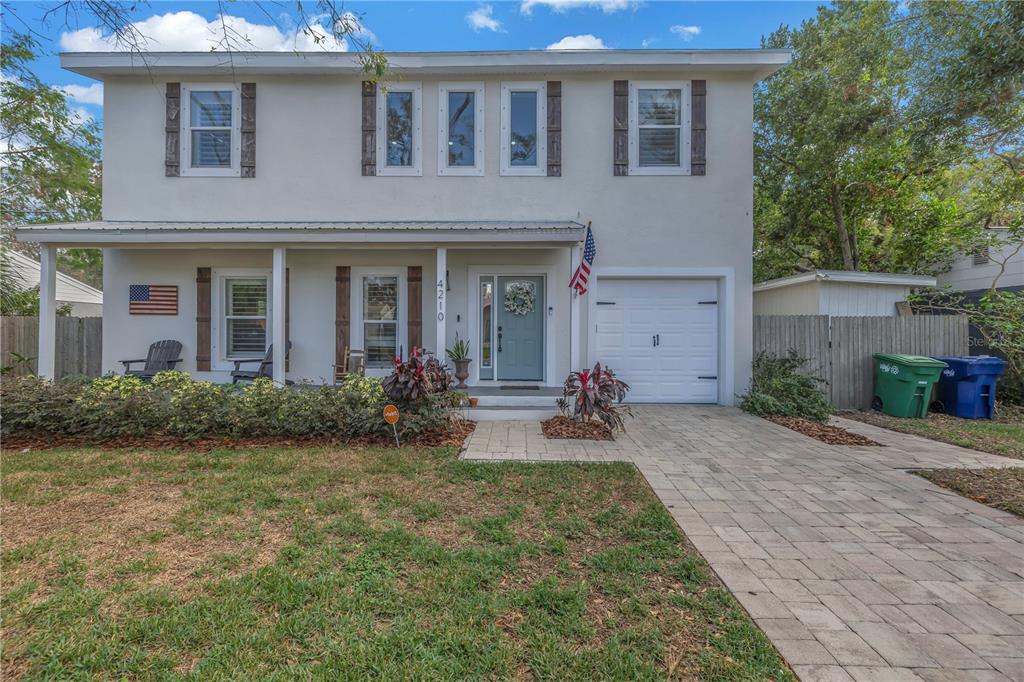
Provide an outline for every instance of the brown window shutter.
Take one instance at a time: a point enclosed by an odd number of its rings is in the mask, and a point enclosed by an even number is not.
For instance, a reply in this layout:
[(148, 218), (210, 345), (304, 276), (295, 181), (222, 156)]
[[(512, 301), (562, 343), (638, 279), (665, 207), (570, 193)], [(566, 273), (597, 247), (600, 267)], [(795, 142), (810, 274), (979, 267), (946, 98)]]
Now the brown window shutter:
[(407, 315), (408, 323), (408, 342), (410, 349), (422, 347), (422, 266), (409, 266), (407, 273), (408, 305)]
[[(285, 273), (285, 331), (286, 347), (290, 340), (290, 268), (286, 268)], [(285, 361), (285, 368), (287, 372), (290, 368), (290, 353), (286, 352)]]
[(177, 177), (180, 173), (180, 134), (181, 90), (180, 83), (170, 81), (166, 86), (165, 111), (165, 177)]
[(546, 85), (547, 103), (547, 175), (553, 177), (561, 177), (562, 112), (561, 105), (561, 81), (548, 81)]
[(241, 83), (241, 124), (240, 128), (241, 138), (240, 173), (242, 178), (254, 178), (256, 162), (256, 83)]
[(628, 135), (628, 104), (629, 88), (627, 80), (615, 80), (613, 88), (613, 170), (615, 176), (629, 176)]
[(376, 128), (377, 88), (376, 83), (369, 81), (362, 81), (362, 146), (361, 163), (363, 176), (376, 176)]
[(706, 169), (706, 80), (692, 80), (691, 88), (691, 175), (704, 176)]
[(197, 371), (211, 371), (211, 267), (199, 267), (197, 271), (196, 283), (197, 299), (197, 313), (196, 367)]
[(336, 344), (335, 363), (340, 366), (345, 366), (345, 350), (349, 346), (350, 334), (350, 266), (336, 266)]

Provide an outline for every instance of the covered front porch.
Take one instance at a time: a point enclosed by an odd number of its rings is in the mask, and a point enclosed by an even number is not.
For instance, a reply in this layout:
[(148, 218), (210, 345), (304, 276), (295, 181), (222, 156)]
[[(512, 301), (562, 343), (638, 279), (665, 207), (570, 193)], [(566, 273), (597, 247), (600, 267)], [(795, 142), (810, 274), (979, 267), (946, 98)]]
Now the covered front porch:
[[(176, 338), (183, 345), (181, 369), (216, 382), (228, 381), (234, 360), (261, 355), (272, 347), (272, 379), (277, 383), (288, 381), (329, 383), (349, 350), (364, 350), (368, 374), (387, 375), (395, 357), (406, 357), (414, 346), (444, 355), (458, 337), (470, 342), (470, 386), (514, 385), (559, 386), (570, 368), (580, 365), (581, 337), (580, 302), (566, 284), (579, 261), (583, 226), (576, 223), (362, 223), (241, 225), (101, 223), (41, 227), (20, 231), (19, 238), (41, 242), (42, 270), (39, 347), (40, 375), (53, 377), (56, 339), (54, 287), (56, 248), (95, 247), (104, 248), (104, 372), (121, 371), (120, 360), (144, 356), (150, 342)], [(160, 315), (140, 314), (128, 295), (134, 284), (175, 288), (175, 309)]]

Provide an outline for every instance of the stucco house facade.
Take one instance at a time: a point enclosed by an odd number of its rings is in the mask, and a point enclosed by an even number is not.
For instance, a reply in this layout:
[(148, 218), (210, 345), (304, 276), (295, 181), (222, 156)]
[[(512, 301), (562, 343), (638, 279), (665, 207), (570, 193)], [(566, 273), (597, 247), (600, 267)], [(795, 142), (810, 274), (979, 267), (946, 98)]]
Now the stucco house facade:
[[(619, 371), (637, 401), (730, 403), (749, 381), (752, 346), (752, 86), (790, 59), (785, 50), (392, 53), (388, 83), (369, 83), (353, 55), (315, 53), (156, 53), (144, 59), (125, 53), (63, 53), (62, 67), (104, 81), (103, 221), (25, 227), (18, 238), (42, 243), (44, 298), (57, 247), (104, 248), (104, 371), (118, 371), (120, 359), (140, 356), (155, 339), (177, 339), (184, 344), (182, 368), (201, 378), (225, 381), (235, 358), (259, 355), (273, 343), (275, 381), (327, 381), (345, 349), (365, 349), (369, 373), (386, 374), (394, 358), (417, 346), (441, 353), (458, 337), (471, 342), (471, 385), (560, 385), (569, 370), (602, 361)], [(567, 286), (580, 261), (586, 224), (591, 224), (598, 249), (587, 293), (579, 296)], [(174, 310), (142, 315), (132, 299), (152, 287), (176, 287)], [(42, 322), (39, 371), (52, 373), (53, 342)]]

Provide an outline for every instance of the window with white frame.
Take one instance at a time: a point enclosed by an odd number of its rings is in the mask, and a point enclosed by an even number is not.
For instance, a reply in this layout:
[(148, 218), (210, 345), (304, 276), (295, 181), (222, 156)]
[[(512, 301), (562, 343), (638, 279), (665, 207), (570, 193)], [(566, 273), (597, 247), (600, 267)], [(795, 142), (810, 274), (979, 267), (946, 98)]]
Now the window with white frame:
[(635, 82), (631, 81), (629, 93), (629, 173), (639, 175), (681, 175), (690, 173), (690, 81)]
[(222, 280), (223, 303), (222, 314), (223, 355), (225, 359), (262, 357), (268, 346), (268, 327), (270, 322), (268, 296), (268, 278), (264, 276), (225, 276)]
[(542, 176), (547, 174), (546, 82), (513, 82), (502, 84), (501, 127), (501, 175), (513, 175)]
[(438, 174), (442, 176), (457, 175), (484, 175), (484, 83), (440, 83), (439, 88), (439, 123)]
[(351, 333), (352, 347), (365, 350), (367, 374), (383, 376), (391, 372), (395, 358), (406, 353), (406, 282), (403, 268), (374, 267), (370, 268), (352, 268), (351, 310), (353, 322)]
[(195, 84), (182, 86), (182, 100), (181, 174), (197, 176), (240, 176), (240, 94), (237, 85)]
[(397, 83), (379, 91), (377, 101), (377, 175), (399, 175), (422, 176), (422, 116), (421, 87), (419, 83)]

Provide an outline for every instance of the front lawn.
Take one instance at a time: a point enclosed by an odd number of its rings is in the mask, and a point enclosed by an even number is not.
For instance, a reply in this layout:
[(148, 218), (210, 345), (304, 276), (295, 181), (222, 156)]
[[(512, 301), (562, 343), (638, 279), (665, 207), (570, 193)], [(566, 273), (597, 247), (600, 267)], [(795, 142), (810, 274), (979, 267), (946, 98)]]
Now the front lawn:
[(690, 546), (635, 469), (625, 464), (476, 464), (457, 461), (454, 449), (255, 448), (212, 451), (67, 449), (4, 453), (2, 488), (2, 661), (5, 678), (142, 678), (499, 679), (793, 679), (776, 652)]
[(995, 420), (972, 420), (937, 414), (930, 414), (924, 419), (912, 419), (895, 417), (874, 411), (858, 411), (842, 412), (840, 416), (896, 431), (917, 435), (934, 440), (1017, 459), (1024, 459), (1024, 408), (1009, 406), (1000, 406), (1000, 412)]

